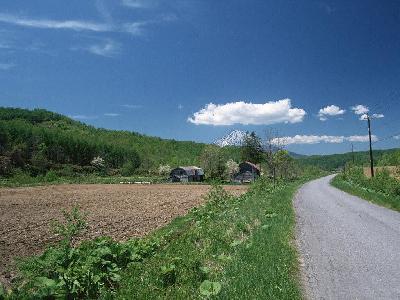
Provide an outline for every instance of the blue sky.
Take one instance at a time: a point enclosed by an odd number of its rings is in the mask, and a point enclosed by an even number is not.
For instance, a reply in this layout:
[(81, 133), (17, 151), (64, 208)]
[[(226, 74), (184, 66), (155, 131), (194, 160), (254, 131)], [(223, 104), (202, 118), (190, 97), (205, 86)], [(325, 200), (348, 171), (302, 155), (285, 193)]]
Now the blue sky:
[(359, 120), (366, 108), (377, 117), (372, 121), (376, 148), (399, 147), (400, 133), (398, 117), (400, 110), (400, 4), (396, 1), (274, 1), (228, 0), (224, 1), (160, 0), (72, 0), (66, 1), (44, 0), (38, 1), (2, 0), (0, 11), (0, 105), (31, 108), (40, 107), (71, 116), (83, 122), (105, 128), (130, 130), (165, 138), (211, 142), (234, 129), (254, 130), (263, 136), (266, 128), (273, 128), (285, 137), (288, 149), (300, 153), (332, 153), (349, 151), (352, 141), (356, 150), (366, 150), (366, 122)]

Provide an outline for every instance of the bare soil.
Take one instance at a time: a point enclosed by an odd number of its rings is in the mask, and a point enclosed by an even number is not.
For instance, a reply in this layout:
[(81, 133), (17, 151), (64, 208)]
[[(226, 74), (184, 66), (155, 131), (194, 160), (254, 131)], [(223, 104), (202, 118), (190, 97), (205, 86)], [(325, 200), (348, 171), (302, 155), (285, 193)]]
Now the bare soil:
[[(383, 167), (374, 167), (374, 172), (376, 173), (381, 172), (385, 170), (388, 171), (391, 176), (395, 178), (400, 180), (400, 167), (396, 166), (387, 166)], [(363, 167), (364, 175), (370, 178), (371, 176), (371, 169), (368, 167)]]
[[(186, 214), (191, 208), (201, 205), (204, 201), (204, 196), (209, 190), (211, 186), (203, 185), (57, 185), (52, 186), (21, 188), (8, 188), (0, 189), (0, 282), (8, 283), (13, 276), (14, 264), (14, 259), (40, 253), (48, 245), (58, 239), (51, 231), (50, 224), (52, 220), (62, 220), (62, 209), (69, 210), (76, 205), (87, 214), (89, 228), (82, 239), (87, 239), (102, 236), (108, 236), (121, 241), (134, 237), (143, 236), (156, 229), (164, 226), (176, 217)], [(226, 190), (236, 195), (243, 194), (248, 188), (244, 186), (225, 186)]]

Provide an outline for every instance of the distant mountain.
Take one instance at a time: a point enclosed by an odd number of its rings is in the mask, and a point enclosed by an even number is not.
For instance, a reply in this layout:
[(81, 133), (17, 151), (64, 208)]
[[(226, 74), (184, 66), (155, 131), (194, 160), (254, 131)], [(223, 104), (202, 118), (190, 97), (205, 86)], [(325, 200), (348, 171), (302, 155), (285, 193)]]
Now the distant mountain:
[(214, 144), (220, 146), (220, 147), (233, 146), (241, 146), (246, 135), (246, 132), (239, 130), (233, 130), (233, 131), (221, 138), (215, 141)]
[[(217, 145), (221, 147), (234, 146), (241, 146), (245, 137), (247, 133), (243, 131), (239, 130), (233, 130), (228, 134), (221, 138), (215, 141), (214, 144)], [(293, 157), (294, 158), (303, 158), (306, 156), (292, 152), (289, 151), (289, 155)]]

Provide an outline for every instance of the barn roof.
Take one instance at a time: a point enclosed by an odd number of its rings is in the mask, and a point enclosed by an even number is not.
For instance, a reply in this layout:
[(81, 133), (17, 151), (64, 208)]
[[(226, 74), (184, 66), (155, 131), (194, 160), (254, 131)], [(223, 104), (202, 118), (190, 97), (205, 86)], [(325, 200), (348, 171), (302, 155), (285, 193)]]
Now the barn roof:
[(256, 170), (261, 171), (259, 167), (259, 166), (256, 165), (250, 162), (246, 161), (247, 162), (242, 162), (249, 165), (256, 169)]
[(188, 175), (195, 175), (195, 171), (198, 171), (198, 175), (204, 175), (204, 173), (203, 169), (200, 168), (196, 166), (181, 166), (175, 169), (183, 169), (187, 174)]

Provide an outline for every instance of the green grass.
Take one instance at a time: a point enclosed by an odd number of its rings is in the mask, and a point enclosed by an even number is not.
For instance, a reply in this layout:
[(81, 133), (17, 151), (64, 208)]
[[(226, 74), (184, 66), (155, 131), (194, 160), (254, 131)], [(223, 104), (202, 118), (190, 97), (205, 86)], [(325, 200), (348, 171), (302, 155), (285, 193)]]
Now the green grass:
[(22, 174), (17, 176), (9, 178), (0, 177), (0, 188), (28, 187), (35, 186), (55, 185), (60, 184), (118, 184), (122, 182), (126, 183), (143, 182), (160, 183), (167, 182), (165, 178), (158, 176), (133, 176), (129, 177), (117, 176), (104, 176), (92, 175), (69, 177), (62, 177), (46, 178), (46, 176), (42, 176), (32, 177), (26, 174)]
[(226, 299), (302, 299), (298, 276), (298, 263), (295, 249), (292, 243), (295, 219), (292, 204), (293, 195), (301, 183), (300, 181), (274, 186), (269, 182), (259, 180), (248, 193), (238, 198), (228, 197), (219, 190), (214, 191), (205, 207), (194, 210), (185, 217), (178, 219), (157, 233), (162, 236), (167, 233), (171, 241), (154, 256), (140, 264), (134, 265), (123, 274), (120, 288), (114, 296), (119, 299), (203, 299), (205, 291), (199, 287), (207, 280), (222, 288), (215, 298)]
[(400, 197), (386, 194), (369, 189), (355, 184), (345, 180), (342, 176), (338, 175), (330, 182), (333, 186), (344, 191), (348, 193), (362, 198), (363, 199), (381, 206), (400, 212)]

